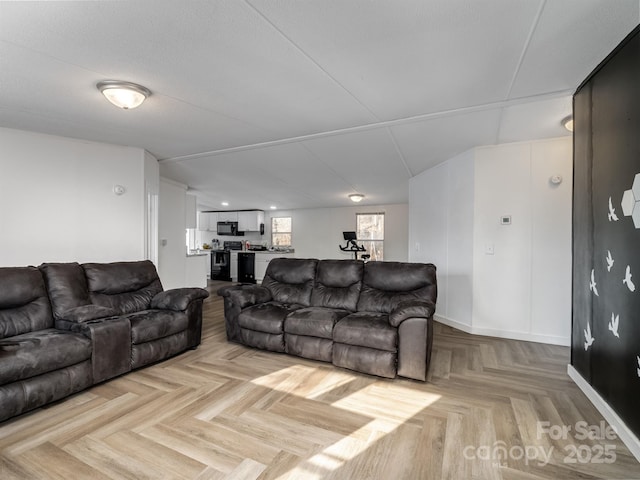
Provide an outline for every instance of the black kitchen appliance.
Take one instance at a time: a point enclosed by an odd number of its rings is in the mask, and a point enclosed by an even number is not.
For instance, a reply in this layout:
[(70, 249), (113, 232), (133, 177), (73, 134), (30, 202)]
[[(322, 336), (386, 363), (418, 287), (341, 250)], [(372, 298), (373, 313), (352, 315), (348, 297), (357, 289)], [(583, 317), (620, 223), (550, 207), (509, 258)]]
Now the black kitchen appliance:
[(256, 283), (255, 274), (255, 254), (248, 252), (238, 252), (238, 281), (241, 283)]
[(223, 248), (226, 250), (234, 250), (238, 251), (243, 249), (243, 242), (241, 241), (224, 241), (223, 244)]
[(229, 250), (213, 250), (211, 253), (211, 279), (214, 280), (231, 281), (230, 270), (230, 254)]
[(213, 250), (211, 253), (211, 279), (216, 280), (231, 281), (231, 250), (242, 250), (243, 246), (243, 241), (223, 241), (223, 248), (218, 250)]
[(217, 222), (217, 234), (221, 236), (243, 236), (245, 232), (238, 232), (238, 222), (228, 221), (224, 221), (222, 222)]

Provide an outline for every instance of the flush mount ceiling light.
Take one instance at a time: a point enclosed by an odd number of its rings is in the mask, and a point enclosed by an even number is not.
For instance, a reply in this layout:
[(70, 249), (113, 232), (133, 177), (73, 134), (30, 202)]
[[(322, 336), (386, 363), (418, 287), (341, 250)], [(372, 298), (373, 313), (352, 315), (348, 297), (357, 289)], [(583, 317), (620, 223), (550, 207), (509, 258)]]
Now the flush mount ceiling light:
[(358, 203), (363, 200), (365, 196), (362, 194), (354, 193), (347, 196), (353, 201), (353, 202)]
[(568, 131), (573, 132), (574, 124), (573, 117), (574, 116), (570, 115), (562, 119), (561, 123)]
[(116, 106), (123, 109), (132, 109), (141, 105), (146, 98), (151, 95), (151, 91), (145, 87), (134, 83), (121, 81), (108, 80), (98, 82), (96, 86), (111, 103)]

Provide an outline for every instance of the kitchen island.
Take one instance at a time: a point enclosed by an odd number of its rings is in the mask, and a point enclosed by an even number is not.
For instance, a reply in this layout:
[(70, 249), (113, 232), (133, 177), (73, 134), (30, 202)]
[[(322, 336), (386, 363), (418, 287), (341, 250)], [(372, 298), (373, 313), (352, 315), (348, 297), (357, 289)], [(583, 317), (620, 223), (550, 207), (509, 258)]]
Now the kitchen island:
[(210, 252), (202, 250), (194, 250), (186, 253), (186, 268), (185, 275), (186, 287), (195, 287), (206, 288), (210, 267)]

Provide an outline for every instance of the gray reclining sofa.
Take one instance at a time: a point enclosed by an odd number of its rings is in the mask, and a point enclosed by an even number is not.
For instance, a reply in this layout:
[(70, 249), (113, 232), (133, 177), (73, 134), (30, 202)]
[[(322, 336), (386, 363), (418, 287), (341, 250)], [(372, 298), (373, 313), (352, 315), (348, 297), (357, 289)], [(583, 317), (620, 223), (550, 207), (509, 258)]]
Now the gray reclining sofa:
[(187, 288), (164, 291), (154, 265), (149, 261), (108, 263), (47, 263), (37, 267), (0, 267), (0, 421), (55, 401), (113, 377), (167, 358), (200, 344), (203, 300), (209, 295), (205, 289)]
[(253, 347), (332, 363), (337, 366), (388, 378), (399, 376), (426, 381), (432, 346), (432, 326), (437, 294), (436, 267), (432, 264), (389, 262), (370, 262), (365, 264), (358, 260), (326, 260), (287, 258), (277, 258), (270, 262), (261, 285), (237, 285), (223, 287), (217, 291), (224, 299), (225, 324), (228, 340)]

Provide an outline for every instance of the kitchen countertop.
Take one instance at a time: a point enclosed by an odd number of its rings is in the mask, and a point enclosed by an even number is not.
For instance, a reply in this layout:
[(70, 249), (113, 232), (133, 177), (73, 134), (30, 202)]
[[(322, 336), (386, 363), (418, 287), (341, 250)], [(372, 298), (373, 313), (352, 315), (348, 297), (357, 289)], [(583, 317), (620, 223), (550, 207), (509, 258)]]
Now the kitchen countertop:
[(273, 255), (286, 254), (295, 253), (295, 249), (290, 249), (292, 250), (284, 251), (274, 251), (266, 250), (252, 251), (248, 251), (248, 253), (263, 254), (269, 254)]
[[(231, 250), (230, 253), (237, 253), (241, 252), (246, 253), (253, 253), (263, 255), (276, 255), (291, 254), (295, 253), (295, 249), (291, 249), (287, 251), (281, 251), (261, 250), (257, 251), (247, 250)], [(217, 250), (207, 249), (203, 249), (201, 250), (196, 250), (186, 253), (187, 258), (188, 257), (205, 256), (210, 254), (212, 252), (221, 251), (225, 251), (221, 249)]]
[(208, 255), (211, 251), (212, 250), (197, 250), (199, 251), (195, 251), (187, 252), (186, 255), (188, 257), (204, 256)]

